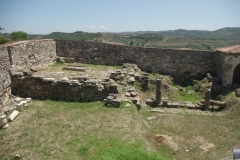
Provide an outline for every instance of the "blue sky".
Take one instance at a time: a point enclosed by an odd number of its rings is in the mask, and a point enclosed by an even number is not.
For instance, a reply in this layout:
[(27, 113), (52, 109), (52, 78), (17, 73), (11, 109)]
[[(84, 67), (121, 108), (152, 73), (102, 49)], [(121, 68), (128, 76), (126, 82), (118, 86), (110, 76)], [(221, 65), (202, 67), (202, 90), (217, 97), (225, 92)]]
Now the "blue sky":
[(226, 27), (240, 27), (240, 0), (0, 0), (0, 25), (6, 29), (2, 33), (9, 33), (15, 31), (23, 31), (28, 33), (45, 34), (57, 31), (60, 32), (73, 32), (77, 31), (94, 32), (111, 32), (134, 31), (146, 31), (148, 30), (155, 31), (179, 29), (198, 30), (215, 30)]

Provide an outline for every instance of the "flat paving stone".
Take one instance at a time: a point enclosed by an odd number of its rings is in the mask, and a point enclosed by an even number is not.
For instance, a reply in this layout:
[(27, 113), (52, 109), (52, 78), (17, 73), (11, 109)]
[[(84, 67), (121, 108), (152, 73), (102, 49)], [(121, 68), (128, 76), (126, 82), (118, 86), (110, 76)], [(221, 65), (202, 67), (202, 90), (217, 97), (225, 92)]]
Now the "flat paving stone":
[(150, 116), (152, 117), (147, 117), (147, 120), (150, 121), (158, 118), (155, 116)]
[(158, 108), (155, 108), (151, 109), (151, 112), (158, 112), (162, 113), (166, 112), (162, 109)]

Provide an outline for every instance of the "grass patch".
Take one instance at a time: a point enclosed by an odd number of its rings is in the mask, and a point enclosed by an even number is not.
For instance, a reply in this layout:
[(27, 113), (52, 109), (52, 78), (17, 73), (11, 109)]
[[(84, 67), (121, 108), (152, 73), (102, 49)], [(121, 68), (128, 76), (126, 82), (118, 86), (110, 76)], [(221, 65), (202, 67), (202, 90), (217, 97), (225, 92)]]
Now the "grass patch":
[[(145, 157), (149, 157), (144, 138), (139, 130), (142, 130), (142, 126), (139, 114), (134, 107), (120, 108), (109, 108), (102, 106), (102, 102), (84, 103), (70, 102), (52, 101), (49, 100), (45, 101), (33, 101), (13, 122), (9, 123), (9, 128), (5, 130), (0, 130), (0, 155), (0, 159), (7, 159), (19, 153), (23, 158), (30, 159), (85, 159), (87, 160), (102, 158), (103, 160), (105, 156), (110, 156), (109, 154), (113, 151), (117, 154), (117, 158), (122, 154), (122, 158), (127, 158), (138, 159), (137, 152), (140, 150)], [(150, 155), (155, 154), (154, 151), (150, 151)], [(149, 146), (152, 150), (154, 147)], [(136, 149), (136, 146), (141, 147)], [(134, 150), (135, 155), (132, 155)]]
[[(172, 85), (172, 89), (174, 90), (174, 94), (171, 98), (170, 96), (170, 100), (175, 101), (188, 101), (192, 102), (201, 101), (199, 100), (203, 99), (203, 94), (200, 92), (194, 92), (191, 86), (185, 87), (185, 91), (181, 91), (178, 89), (178, 85)], [(192, 94), (188, 94), (189, 91), (192, 91)]]
[(156, 154), (157, 153), (146, 151), (141, 145), (137, 144), (125, 145), (120, 143), (116, 145), (114, 145), (114, 147), (104, 149), (101, 153), (94, 158), (96, 160), (165, 160), (168, 159), (164, 157)]

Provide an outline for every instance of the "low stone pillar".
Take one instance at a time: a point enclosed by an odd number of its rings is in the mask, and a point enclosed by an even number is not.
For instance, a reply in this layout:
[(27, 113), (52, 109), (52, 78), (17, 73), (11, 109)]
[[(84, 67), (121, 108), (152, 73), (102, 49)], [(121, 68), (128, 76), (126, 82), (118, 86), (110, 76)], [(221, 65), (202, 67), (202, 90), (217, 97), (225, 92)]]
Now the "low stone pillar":
[(210, 105), (211, 93), (211, 89), (207, 89), (207, 91), (205, 93), (205, 109), (207, 109)]
[(161, 83), (162, 79), (158, 78), (160, 79), (157, 79), (156, 92), (156, 98), (155, 102), (158, 104), (161, 103)]

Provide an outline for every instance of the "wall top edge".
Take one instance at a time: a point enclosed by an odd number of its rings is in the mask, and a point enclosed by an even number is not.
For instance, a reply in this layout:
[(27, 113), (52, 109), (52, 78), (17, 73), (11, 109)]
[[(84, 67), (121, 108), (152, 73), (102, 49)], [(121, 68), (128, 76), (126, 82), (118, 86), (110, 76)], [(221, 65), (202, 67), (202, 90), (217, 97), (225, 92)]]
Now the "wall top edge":
[(42, 39), (38, 40), (29, 40), (21, 41), (13, 42), (5, 44), (0, 45), (0, 47), (5, 47), (14, 46), (26, 43), (34, 42), (49, 41), (54, 41), (54, 39)]
[(182, 48), (184, 49), (174, 48), (163, 48), (147, 47), (142, 47), (134, 46), (122, 45), (107, 43), (102, 43), (89, 41), (79, 40), (80, 41), (74, 40), (59, 40), (55, 39), (55, 41), (59, 41), (72, 42), (86, 43), (97, 44), (101, 44), (111, 46), (126, 47), (138, 49), (144, 48), (142, 49), (157, 49), (166, 50), (170, 50), (185, 51), (191, 51), (196, 52), (194, 51), (203, 52), (211, 52), (213, 53), (217, 51), (201, 50), (186, 49)]

